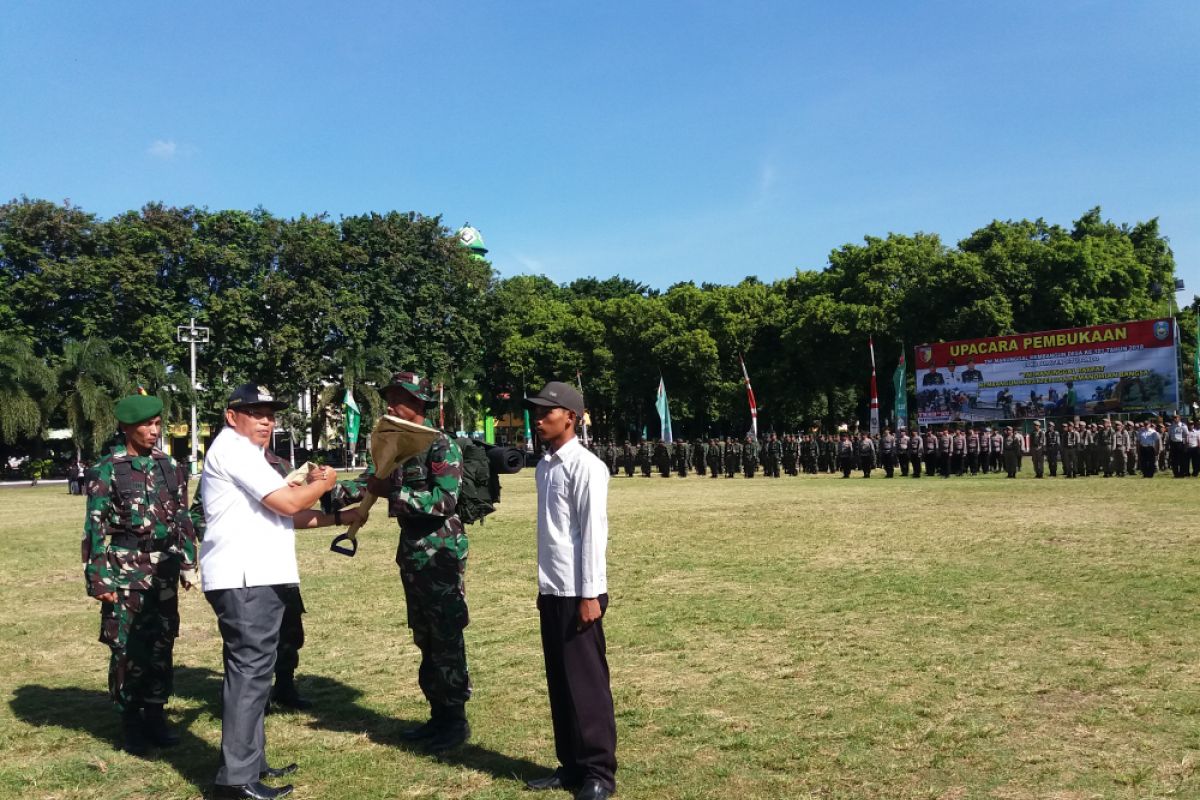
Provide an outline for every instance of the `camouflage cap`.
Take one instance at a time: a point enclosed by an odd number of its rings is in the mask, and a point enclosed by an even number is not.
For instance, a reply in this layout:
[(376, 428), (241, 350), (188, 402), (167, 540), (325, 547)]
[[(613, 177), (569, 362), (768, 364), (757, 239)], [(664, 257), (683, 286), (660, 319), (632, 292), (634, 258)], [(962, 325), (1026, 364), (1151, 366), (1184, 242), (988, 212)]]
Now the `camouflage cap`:
[(123, 398), (115, 405), (115, 415), (119, 422), (126, 424), (137, 424), (161, 415), (163, 408), (162, 400), (155, 396), (139, 394)]
[(401, 371), (393, 374), (388, 384), (383, 387), (383, 391), (394, 388), (401, 388), (428, 405), (435, 405), (437, 401), (433, 394), (431, 381), (427, 378), (423, 377), (412, 371)]

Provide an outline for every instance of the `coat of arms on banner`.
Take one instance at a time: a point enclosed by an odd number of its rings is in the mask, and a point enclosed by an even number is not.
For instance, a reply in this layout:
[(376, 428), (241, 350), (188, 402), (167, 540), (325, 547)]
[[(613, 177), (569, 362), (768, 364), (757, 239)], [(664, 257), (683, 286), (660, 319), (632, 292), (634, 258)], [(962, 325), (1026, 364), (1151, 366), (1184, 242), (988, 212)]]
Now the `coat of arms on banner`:
[(926, 346), (922, 346), (917, 348), (918, 359), (921, 364), (929, 364), (932, 360), (932, 347)]
[(1164, 320), (1160, 320), (1155, 323), (1153, 331), (1155, 338), (1161, 341), (1167, 339), (1170, 333), (1170, 325), (1168, 321)]

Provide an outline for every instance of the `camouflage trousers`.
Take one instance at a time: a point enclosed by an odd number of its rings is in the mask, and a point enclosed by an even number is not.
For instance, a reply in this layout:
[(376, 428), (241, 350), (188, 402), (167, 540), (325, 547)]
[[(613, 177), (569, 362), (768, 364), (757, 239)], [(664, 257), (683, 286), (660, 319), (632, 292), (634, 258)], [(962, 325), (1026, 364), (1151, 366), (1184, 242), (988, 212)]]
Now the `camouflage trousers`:
[(102, 603), (99, 641), (110, 646), (109, 689), (110, 697), (121, 710), (135, 709), (146, 703), (165, 705), (173, 689), (173, 646), (179, 630), (178, 595), (178, 573), (163, 575), (163, 563), (149, 590), (118, 590), (118, 603)]
[(275, 668), (275, 674), (293, 674), (299, 665), (299, 650), (304, 646), (305, 638), (302, 616), (305, 610), (299, 586), (288, 586), (279, 593), (284, 602), (284, 608)]
[(414, 642), (422, 655), (418, 676), (419, 685), (432, 708), (464, 705), (472, 694), (463, 631), (469, 621), (464, 582), (466, 561), (445, 550), (438, 550), (428, 566), (418, 570), (400, 568), (406, 599), (408, 625), (412, 631)]

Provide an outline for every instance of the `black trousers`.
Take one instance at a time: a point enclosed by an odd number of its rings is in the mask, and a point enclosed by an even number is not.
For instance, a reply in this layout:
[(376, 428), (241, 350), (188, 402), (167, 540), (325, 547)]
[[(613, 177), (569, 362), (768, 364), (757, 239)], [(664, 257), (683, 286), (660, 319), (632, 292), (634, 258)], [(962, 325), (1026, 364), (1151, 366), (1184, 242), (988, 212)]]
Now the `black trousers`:
[(611, 791), (615, 791), (616, 755), (616, 727), (602, 619), (608, 604), (608, 594), (599, 596), (602, 618), (583, 631), (577, 630), (579, 598), (539, 595), (537, 603), (556, 751), (565, 778), (571, 782), (595, 780)]

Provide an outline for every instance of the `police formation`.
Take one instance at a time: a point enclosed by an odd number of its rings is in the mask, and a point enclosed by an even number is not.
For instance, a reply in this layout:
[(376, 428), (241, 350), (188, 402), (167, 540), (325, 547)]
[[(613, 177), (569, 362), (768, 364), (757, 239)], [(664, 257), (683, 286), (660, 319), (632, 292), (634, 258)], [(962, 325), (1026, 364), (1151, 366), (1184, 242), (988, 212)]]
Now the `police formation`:
[(1186, 424), (1177, 416), (1172, 420), (1110, 421), (1033, 422), (1032, 431), (1024, 434), (1010, 426), (970, 426), (956, 423), (914, 431), (885, 429), (878, 435), (846, 430), (827, 434), (815, 429), (808, 433), (666, 442), (660, 440), (618, 444), (595, 439), (588, 446), (607, 464), (612, 475), (686, 477), (692, 474), (717, 478), (754, 478), (761, 470), (764, 477), (834, 474), (847, 478), (859, 471), (865, 479), (879, 469), (886, 478), (1002, 474), (1015, 479), (1029, 458), (1035, 478), (1100, 476), (1119, 477), (1141, 473), (1145, 478), (1169, 470), (1175, 477), (1200, 476), (1200, 425)]

